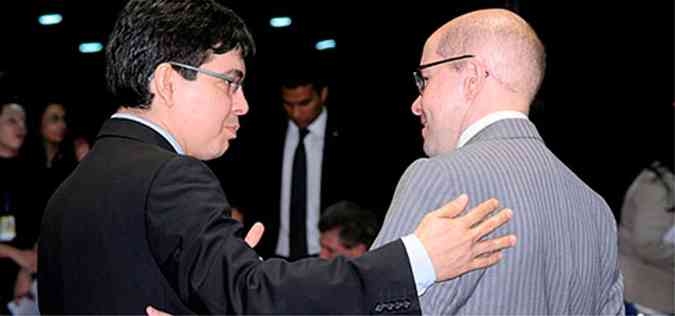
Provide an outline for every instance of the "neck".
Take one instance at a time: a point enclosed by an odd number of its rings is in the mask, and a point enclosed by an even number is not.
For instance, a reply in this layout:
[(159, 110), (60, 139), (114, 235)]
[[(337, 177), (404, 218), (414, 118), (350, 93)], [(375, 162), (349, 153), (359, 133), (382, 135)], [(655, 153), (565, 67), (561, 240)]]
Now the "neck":
[(122, 107), (118, 109), (117, 113), (126, 113), (134, 115), (144, 119), (151, 122), (155, 124), (165, 131), (169, 133), (182, 148), (187, 151), (186, 144), (178, 136), (171, 127), (172, 125), (163, 113), (151, 109), (156, 109), (161, 107), (162, 105), (153, 104), (150, 106), (150, 110), (135, 108)]
[(44, 145), (47, 156), (47, 165), (49, 166), (55, 157), (58, 152), (59, 143), (54, 143), (47, 141), (45, 141)]
[(465, 123), (462, 127), (463, 130), (484, 117), (496, 112), (507, 111), (512, 111), (524, 113), (525, 115), (529, 115), (529, 102), (519, 97), (512, 94), (498, 94), (500, 95), (490, 96), (478, 99), (474, 103), (469, 106), (470, 112), (466, 118)]
[[(153, 123), (159, 126), (166, 131), (171, 132), (171, 130), (166, 122), (166, 120), (162, 119), (162, 116), (158, 114), (151, 110), (142, 109), (134, 108), (122, 107), (116, 112), (121, 113), (126, 113), (134, 115), (144, 119)], [(151, 105), (151, 109), (155, 107), (154, 105)]]

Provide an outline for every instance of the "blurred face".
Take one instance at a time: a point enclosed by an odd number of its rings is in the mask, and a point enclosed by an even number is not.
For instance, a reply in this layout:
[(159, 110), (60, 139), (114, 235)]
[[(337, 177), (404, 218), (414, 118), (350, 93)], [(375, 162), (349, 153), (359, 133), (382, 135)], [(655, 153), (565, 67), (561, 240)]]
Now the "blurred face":
[[(412, 105), (412, 111), (414, 115), (419, 116), (423, 126), (422, 131), (424, 142), (424, 151), (430, 157), (453, 151), (456, 146), (464, 126), (469, 106), (464, 97), (462, 74), (452, 67), (451, 63), (445, 63), (420, 70), (425, 82), (425, 88), (416, 99)], [(425, 47), (420, 65), (436, 62), (446, 58), (437, 54), (435, 48), (428, 43)]]
[(0, 154), (4, 157), (12, 157), (17, 154), (24, 141), (26, 133), (25, 120), (25, 113), (22, 107), (17, 104), (12, 104), (3, 107), (0, 111)]
[(89, 143), (83, 138), (76, 138), (73, 142), (74, 144), (76, 157), (78, 161), (80, 161), (87, 155), (91, 148)]
[[(248, 112), (248, 104), (241, 87), (229, 83), (225, 80), (198, 72), (195, 80), (186, 80), (181, 77), (174, 91), (174, 98), (175, 108), (171, 113), (174, 127), (171, 131), (184, 148), (187, 154), (201, 160), (209, 160), (222, 156), (229, 146), (229, 140), (236, 138), (236, 133), (239, 127), (239, 116), (244, 115)], [(198, 68), (204, 69), (231, 77), (240, 84), (244, 78), (246, 71), (244, 61), (239, 50), (234, 50), (225, 54), (215, 55)]]
[(281, 92), (283, 104), (289, 118), (291, 120), (300, 128), (304, 128), (310, 125), (320, 114), (327, 95), (327, 87), (323, 88), (320, 93), (315, 90), (311, 84), (300, 86), (293, 88), (282, 87)]
[(351, 257), (356, 257), (361, 255), (367, 251), (367, 247), (362, 244), (357, 245), (356, 247), (350, 248), (345, 247), (339, 236), (340, 232), (340, 226), (321, 233), (320, 236), (320, 244), (321, 248), (320, 253), (320, 258), (331, 260), (338, 256)]
[(59, 104), (50, 104), (46, 109), (41, 118), (41, 132), (43, 139), (50, 143), (58, 144), (63, 141), (66, 132), (65, 111), (64, 107)]

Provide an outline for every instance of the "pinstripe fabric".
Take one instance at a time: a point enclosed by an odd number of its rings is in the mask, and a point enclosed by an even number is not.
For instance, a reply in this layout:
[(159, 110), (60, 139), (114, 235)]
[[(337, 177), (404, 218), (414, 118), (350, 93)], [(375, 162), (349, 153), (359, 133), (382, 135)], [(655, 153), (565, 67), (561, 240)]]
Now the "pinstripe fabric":
[(372, 248), (376, 248), (405, 234), (412, 233), (427, 211), (434, 210), (464, 192), (471, 198), (470, 207), (490, 197), (499, 198), (502, 206), (513, 209), (514, 216), (511, 222), (495, 232), (491, 236), (515, 233), (518, 238), (518, 246), (504, 252), (504, 260), (492, 268), (471, 272), (450, 281), (433, 285), (420, 299), (424, 315), (468, 315), (503, 314), (532, 315), (551, 314), (624, 314), (622, 277), (617, 267), (617, 243), (616, 226), (612, 213), (602, 198), (588, 187), (548, 150), (532, 122), (521, 119), (508, 119), (494, 123), (480, 132), (465, 146), (451, 153), (427, 159), (419, 159), (408, 168), (400, 180), (382, 228)]

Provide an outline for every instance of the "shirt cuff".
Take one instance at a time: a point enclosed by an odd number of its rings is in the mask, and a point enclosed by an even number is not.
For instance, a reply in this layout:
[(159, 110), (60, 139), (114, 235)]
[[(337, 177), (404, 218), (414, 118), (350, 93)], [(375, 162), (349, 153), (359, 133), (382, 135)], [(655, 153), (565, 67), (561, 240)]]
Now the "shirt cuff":
[(427, 289), (436, 281), (436, 274), (432, 262), (420, 240), (413, 234), (401, 238), (407, 253), (415, 282), (418, 296), (422, 296)]

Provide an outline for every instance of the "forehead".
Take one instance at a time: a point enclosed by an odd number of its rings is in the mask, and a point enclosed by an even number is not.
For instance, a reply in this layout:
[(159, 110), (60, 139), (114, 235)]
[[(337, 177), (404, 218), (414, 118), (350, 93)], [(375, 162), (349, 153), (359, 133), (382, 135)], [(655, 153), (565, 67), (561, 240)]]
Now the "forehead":
[(10, 116), (17, 117), (17, 116), (21, 117), (25, 117), (25, 113), (22, 107), (17, 104), (9, 104), (11, 105), (7, 105), (3, 106), (0, 115), (5, 116)]
[(245, 62), (240, 49), (235, 49), (223, 54), (212, 54), (208, 60), (201, 66), (203, 67), (214, 70), (218, 72), (225, 73), (233, 70), (237, 70), (244, 74), (246, 70)]
[(56, 103), (51, 103), (53, 104), (49, 104), (46, 109), (45, 112), (64, 112), (64, 108), (63, 105)]
[(338, 242), (339, 240), (340, 227), (336, 227), (321, 233), (321, 237), (322, 241), (327, 242)]
[(428, 38), (424, 46), (420, 64), (424, 64), (436, 61), (440, 59), (440, 55), (438, 53), (438, 44), (442, 35), (441, 30), (437, 31)]

